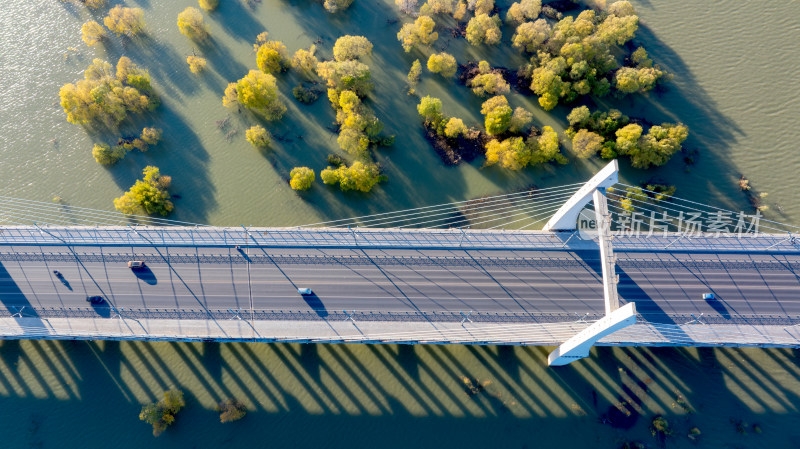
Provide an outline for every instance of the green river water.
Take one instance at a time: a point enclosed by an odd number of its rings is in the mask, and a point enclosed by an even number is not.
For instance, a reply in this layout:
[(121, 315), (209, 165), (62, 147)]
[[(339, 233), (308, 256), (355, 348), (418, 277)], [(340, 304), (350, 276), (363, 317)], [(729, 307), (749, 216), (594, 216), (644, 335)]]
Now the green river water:
[[(251, 9), (239, 0), (223, 0), (218, 12), (206, 15), (214, 43), (199, 49), (178, 33), (175, 16), (193, 1), (130, 0), (128, 5), (143, 7), (150, 37), (134, 44), (113, 39), (106, 48), (88, 49), (80, 39), (80, 25), (92, 16), (83, 8), (53, 0), (9, 0), (0, 6), (0, 189), (6, 196), (45, 201), (58, 194), (69, 204), (105, 210), (151, 163), (173, 177), (174, 193), (181, 195), (172, 218), (206, 224), (284, 226), (465, 199), (535, 185), (543, 187), (583, 181), (604, 163), (598, 160), (578, 161), (565, 149), (571, 163), (510, 174), (498, 168), (481, 169), (481, 160), (446, 169), (424, 139), (415, 108), (416, 98), (405, 95), (402, 81), (416, 54), (404, 54), (394, 35), (404, 20), (391, 1), (359, 0), (344, 14), (331, 17), (314, 1), (264, 0)], [(620, 447), (624, 440), (640, 440), (652, 447), (796, 447), (800, 364), (795, 351), (748, 349), (597, 349), (592, 358), (560, 369), (545, 368), (546, 348), (65, 342), (0, 342), (0, 421), (5, 447), (418, 447)], [(743, 173), (766, 198), (770, 217), (789, 223), (800, 223), (797, 187), (800, 104), (800, 4), (796, 1), (638, 1), (634, 2), (642, 21), (636, 41), (676, 77), (663, 92), (598, 103), (653, 122), (680, 121), (691, 127), (685, 146), (699, 152), (698, 162), (687, 170), (679, 154), (659, 170), (641, 171), (622, 164), (624, 179), (634, 184), (657, 176), (678, 186), (678, 196), (739, 210), (749, 206), (735, 183)], [(398, 142), (375, 153), (390, 179), (369, 194), (343, 194), (318, 183), (310, 192), (297, 196), (284, 181), (293, 165), (325, 168), (325, 156), (337, 148), (328, 127), (335, 117), (325, 97), (309, 107), (296, 103), (289, 92), (298, 79), (286, 74), (278, 80), (289, 109), (283, 120), (268, 127), (280, 139), (266, 155), (252, 149), (243, 137), (251, 122), (221, 107), (223, 87), (255, 67), (254, 37), (265, 29), (292, 52), (321, 38), (320, 55), (329, 58), (335, 37), (345, 34), (365, 34), (376, 46), (368, 61), (376, 84), (370, 105)], [(93, 142), (112, 142), (112, 135), (92, 135), (67, 122), (58, 102), (58, 88), (79, 78), (93, 57), (116, 59), (123, 53), (148, 70), (164, 103), (156, 112), (128, 123), (122, 134), (153, 125), (164, 129), (164, 142), (146, 154), (131, 154), (110, 170), (95, 164), (90, 153)], [(173, 427), (155, 440), (137, 417), (140, 406), (174, 385), (185, 390), (188, 404)], [(418, 92), (443, 98), (445, 111), (477, 125), (480, 101), (464, 88), (424, 73)], [(443, 33), (436, 47), (454, 53), (459, 61), (487, 58), (493, 65), (515, 67), (521, 59), (508, 49), (473, 49)], [(564, 129), (567, 107), (543, 113), (533, 99), (512, 94), (510, 103), (534, 110), (535, 124)], [(211, 408), (226, 396), (245, 400), (250, 411), (243, 421), (222, 425)], [(615, 404), (638, 417), (627, 430), (604, 424), (602, 417)], [(665, 414), (676, 431), (663, 442), (651, 436), (647, 424), (657, 414)], [(209, 70), (201, 77), (190, 74), (184, 59), (195, 50), (209, 59)], [(470, 397), (463, 387), (462, 376), (491, 382), (481, 393)], [(229, 140), (215, 123), (228, 117), (236, 134)], [(685, 436), (693, 425), (703, 431), (698, 441)]]

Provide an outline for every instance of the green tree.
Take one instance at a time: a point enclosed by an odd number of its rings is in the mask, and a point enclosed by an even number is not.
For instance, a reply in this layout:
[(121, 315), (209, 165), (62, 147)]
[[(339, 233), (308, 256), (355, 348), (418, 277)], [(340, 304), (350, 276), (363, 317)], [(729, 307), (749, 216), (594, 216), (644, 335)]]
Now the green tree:
[(227, 106), (233, 105), (232, 98), (234, 92), (236, 102), (247, 108), (248, 108), (261, 115), (268, 120), (277, 120), (281, 118), (286, 111), (286, 107), (283, 103), (279, 95), (275, 77), (270, 74), (266, 74), (258, 70), (251, 70), (248, 74), (233, 85), (229, 85), (223, 99), (223, 104)]
[(204, 23), (202, 13), (196, 8), (192, 7), (188, 7), (178, 14), (177, 23), (180, 32), (189, 38), (195, 41), (202, 41), (208, 38), (209, 34), (207, 29)]
[(212, 11), (216, 10), (219, 4), (219, 0), (198, 0), (199, 5), (203, 10), (208, 11)]
[(420, 102), (417, 107), (418, 112), (424, 120), (426, 124), (436, 126), (443, 120), (442, 107), (442, 103), (440, 99), (434, 97), (427, 96), (420, 98)]
[(311, 187), (315, 177), (314, 171), (307, 167), (294, 167), (290, 173), (290, 187), (295, 190), (307, 190)]
[(484, 14), (489, 14), (494, 9), (495, 5), (495, 0), (470, 0), (467, 4), (470, 9), (477, 15)]
[(536, 165), (551, 162), (556, 162), (560, 164), (565, 164), (569, 161), (560, 153), (560, 145), (558, 135), (552, 127), (543, 126), (541, 135), (537, 137), (530, 136), (526, 142), (531, 148), (531, 156), (530, 165)]
[(457, 64), (455, 58), (447, 53), (444, 52), (436, 54), (432, 54), (427, 61), (427, 69), (433, 73), (437, 73), (446, 78), (454, 76), (457, 70)]
[(125, 214), (140, 215), (151, 215), (158, 214), (164, 216), (168, 215), (174, 208), (168, 189), (171, 183), (171, 177), (167, 176), (162, 176), (158, 168), (153, 166), (147, 166), (143, 171), (144, 176), (143, 180), (137, 180), (135, 184), (121, 197), (114, 199), (114, 205), (116, 209)]
[(642, 67), (638, 68), (622, 67), (614, 74), (613, 85), (618, 91), (625, 94), (638, 92), (642, 93), (653, 89), (658, 81), (667, 74), (657, 67)]
[(181, 391), (173, 389), (165, 392), (163, 397), (160, 401), (144, 405), (139, 416), (140, 420), (144, 421), (153, 426), (153, 435), (157, 437), (175, 420), (175, 415), (186, 405)]
[(324, 183), (330, 185), (339, 184), (341, 191), (355, 190), (364, 192), (368, 192), (379, 182), (386, 178), (380, 174), (380, 168), (375, 164), (366, 164), (356, 160), (350, 167), (342, 165), (337, 168), (329, 167), (323, 170), (320, 175)]
[(245, 135), (246, 140), (252, 145), (257, 148), (267, 148), (271, 143), (272, 138), (269, 132), (263, 127), (259, 125), (254, 125), (246, 130)]
[(566, 66), (566, 61), (561, 57), (552, 60), (542, 67), (536, 68), (533, 72), (532, 82), (530, 87), (539, 97), (538, 101), (544, 110), (552, 110), (558, 103), (560, 98), (567, 96), (571, 93), (570, 88), (570, 83), (566, 82), (562, 79)]
[(502, 37), (502, 33), (499, 27), (501, 21), (498, 16), (489, 16), (486, 13), (478, 14), (469, 21), (466, 30), (466, 38), (469, 43), (476, 46), (481, 44), (494, 45), (499, 43)]
[(536, 19), (541, 11), (541, 0), (521, 0), (514, 3), (509, 7), (506, 17), (506, 22), (512, 24), (520, 24), (526, 21)]
[(93, 20), (90, 20), (82, 25), (81, 29), (82, 39), (88, 46), (93, 46), (103, 42), (107, 38), (107, 34), (104, 28), (97, 22)]
[(412, 64), (412, 65), (407, 76), (407, 79), (409, 87), (409, 93), (410, 95), (415, 93), (415, 90), (419, 82), (422, 71), (421, 64), (418, 58)]
[(511, 119), (513, 112), (509, 105), (505, 96), (500, 95), (491, 98), (485, 101), (482, 105), (481, 112), (485, 117), (485, 125), (487, 133), (491, 135), (497, 135), (507, 131), (511, 123)]
[(348, 8), (352, 4), (354, 0), (324, 0), (323, 5), (326, 10), (330, 13), (336, 13), (344, 10)]
[(438, 38), (438, 33), (434, 31), (435, 22), (430, 16), (422, 15), (417, 18), (413, 23), (405, 23), (397, 35), (397, 38), (406, 52), (410, 52), (412, 48), (423, 45), (428, 46), (432, 45)]
[(143, 11), (139, 8), (130, 8), (117, 5), (110, 10), (103, 21), (105, 26), (118, 35), (124, 35), (131, 37), (144, 33), (145, 25), (143, 18)]
[(585, 106), (575, 107), (567, 116), (567, 119), (571, 127), (576, 128), (583, 128), (589, 121), (591, 117), (590, 110)]
[(282, 42), (276, 41), (266, 41), (258, 47), (256, 59), (257, 65), (261, 71), (268, 74), (271, 73), (280, 73), (289, 64), (286, 47)]
[(358, 36), (346, 35), (338, 38), (333, 48), (333, 53), (335, 61), (341, 61), (358, 59), (371, 54), (373, 46), (371, 42), (364, 36)]
[(603, 137), (596, 133), (585, 129), (579, 129), (572, 139), (573, 149), (579, 157), (584, 158), (590, 157), (598, 153), (602, 148), (604, 141)]

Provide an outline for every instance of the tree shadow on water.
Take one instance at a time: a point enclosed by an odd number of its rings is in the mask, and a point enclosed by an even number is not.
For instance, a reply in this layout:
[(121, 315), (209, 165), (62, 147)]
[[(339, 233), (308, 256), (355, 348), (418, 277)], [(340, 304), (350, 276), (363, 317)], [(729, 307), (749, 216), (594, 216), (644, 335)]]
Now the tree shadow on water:
[(184, 118), (165, 101), (155, 112), (146, 117), (138, 118), (126, 128), (141, 130), (142, 126), (156, 126), (163, 129), (163, 140), (146, 153), (130, 152), (123, 160), (108, 168), (113, 180), (124, 190), (128, 190), (137, 180), (142, 178), (142, 170), (147, 164), (159, 167), (161, 174), (173, 177), (169, 192), (181, 198), (173, 201), (176, 209), (166, 218), (194, 223), (207, 223), (207, 213), (217, 205), (214, 196), (216, 189), (208, 178), (207, 165), (210, 157), (197, 135)]

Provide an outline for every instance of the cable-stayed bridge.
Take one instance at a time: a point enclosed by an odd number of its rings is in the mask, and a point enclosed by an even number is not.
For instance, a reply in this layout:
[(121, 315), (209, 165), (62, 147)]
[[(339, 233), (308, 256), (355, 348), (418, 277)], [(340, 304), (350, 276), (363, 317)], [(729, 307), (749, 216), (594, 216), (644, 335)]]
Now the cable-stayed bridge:
[[(471, 200), (287, 228), (214, 227), (0, 196), (0, 299), (7, 313), (0, 320), (0, 335), (5, 338), (90, 338), (166, 340), (530, 344), (559, 346), (550, 358), (555, 366), (586, 356), (591, 345), (713, 345), (800, 346), (800, 243), (794, 240), (798, 228), (769, 220), (757, 212), (730, 211), (618, 182), (616, 161), (586, 183), (529, 190)], [(130, 270), (127, 261), (145, 260), (145, 269)], [(299, 295), (297, 288), (311, 288), (312, 295)], [(103, 299), (95, 305), (85, 300), (95, 295)]]

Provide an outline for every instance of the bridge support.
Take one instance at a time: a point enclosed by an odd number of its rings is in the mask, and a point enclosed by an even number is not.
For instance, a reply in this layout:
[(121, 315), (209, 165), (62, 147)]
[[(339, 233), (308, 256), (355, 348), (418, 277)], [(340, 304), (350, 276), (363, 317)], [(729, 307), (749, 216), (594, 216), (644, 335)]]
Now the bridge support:
[(604, 188), (612, 186), (618, 182), (618, 175), (619, 169), (617, 161), (613, 160), (594, 176), (563, 204), (542, 229), (546, 231), (573, 231), (577, 229), (577, 220), (580, 212), (592, 198), (594, 191), (598, 188)]
[(597, 321), (562, 344), (548, 356), (548, 364), (551, 366), (562, 366), (570, 363), (576, 360), (587, 357), (591, 348), (597, 341), (606, 336), (630, 325), (635, 324), (636, 320), (636, 311), (634, 303), (629, 303), (624, 306), (616, 310)]
[(605, 188), (598, 188), (593, 194), (593, 201), (597, 223), (599, 240), (600, 256), (602, 266), (603, 288), (606, 317), (619, 308), (619, 298), (617, 288), (618, 279), (615, 271), (616, 261), (613, 250), (610, 232), (610, 215), (608, 211), (607, 199), (605, 193)]

